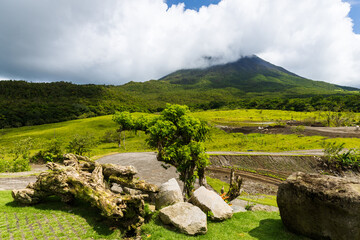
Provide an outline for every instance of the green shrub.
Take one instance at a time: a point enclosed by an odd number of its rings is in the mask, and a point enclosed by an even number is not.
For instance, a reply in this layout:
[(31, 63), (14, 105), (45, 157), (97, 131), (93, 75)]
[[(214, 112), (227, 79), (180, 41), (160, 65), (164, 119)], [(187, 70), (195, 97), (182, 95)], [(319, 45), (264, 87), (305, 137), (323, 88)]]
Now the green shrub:
[(14, 155), (14, 160), (19, 159), (17, 158), (21, 157), (24, 159), (29, 159), (30, 154), (30, 150), (31, 150), (34, 143), (33, 139), (31, 137), (27, 137), (14, 142), (13, 147), (10, 151), (10, 153)]
[(107, 130), (101, 138), (100, 141), (103, 143), (119, 143), (121, 139), (120, 136), (120, 132), (119, 132), (115, 130)]
[(345, 143), (337, 143), (335, 142), (331, 143), (327, 142), (324, 146), (325, 147), (323, 160), (326, 165), (331, 169), (338, 170), (338, 171), (347, 170), (351, 169), (352, 170), (360, 171), (360, 149), (352, 149), (346, 150), (344, 147)]
[(59, 138), (53, 138), (55, 139), (51, 139), (47, 144), (45, 150), (41, 150), (31, 158), (31, 162), (61, 162), (63, 161), (63, 157), (64, 151), (63, 142), (58, 139)]

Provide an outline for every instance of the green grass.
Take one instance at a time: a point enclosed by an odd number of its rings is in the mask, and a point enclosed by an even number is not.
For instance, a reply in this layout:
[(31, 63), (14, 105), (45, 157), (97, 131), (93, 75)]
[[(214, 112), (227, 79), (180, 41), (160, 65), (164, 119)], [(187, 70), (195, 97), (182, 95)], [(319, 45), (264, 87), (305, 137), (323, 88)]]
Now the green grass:
[(227, 133), (218, 129), (212, 129), (211, 134), (211, 139), (205, 143), (208, 151), (245, 151), (250, 150), (268, 152), (275, 152), (299, 150), (318, 149), (322, 149), (324, 145), (324, 142), (344, 142), (347, 148), (357, 148), (360, 144), (360, 139), (356, 138), (337, 138), (327, 139), (326, 137), (318, 136), (304, 136), (293, 134), (286, 135), (278, 134), (262, 134), (256, 133), (252, 134), (234, 133)]
[[(242, 192), (240, 196), (237, 198), (254, 203), (273, 206), (277, 207), (276, 196), (263, 194), (250, 195), (245, 192)], [(221, 192), (221, 189), (224, 185), (224, 190), (226, 193), (229, 189), (229, 184), (218, 179), (209, 177), (207, 176), (206, 178), (207, 182), (215, 191), (219, 193)]]
[(122, 236), (120, 230), (116, 228), (116, 224), (108, 221), (102, 217), (97, 209), (92, 208), (81, 202), (75, 202), (75, 206), (70, 206), (63, 203), (57, 198), (49, 198), (48, 202), (26, 207), (19, 205), (13, 201), (10, 191), (0, 191), (0, 239), (7, 239), (44, 239), (47, 237), (50, 239), (60, 238), (58, 239), (118, 239)]
[[(211, 130), (211, 138), (205, 144), (208, 151), (246, 151), (251, 150), (255, 151), (274, 152), (298, 150), (317, 149), (323, 148), (325, 142), (332, 142), (345, 143), (345, 148), (357, 148), (360, 144), (360, 139), (356, 138), (337, 138), (329, 139), (319, 136), (303, 136), (295, 134), (288, 135), (258, 134), (227, 133), (221, 130), (215, 128)], [(108, 130), (115, 131), (118, 127), (112, 120), (112, 115), (91, 118), (74, 120), (65, 122), (26, 127), (5, 129), (0, 129), (0, 161), (5, 162), (1, 159), (2, 149), (6, 149), (5, 156), (5, 160), (12, 161), (12, 157), (9, 151), (16, 141), (30, 137), (34, 140), (34, 145), (30, 153), (33, 155), (39, 151), (45, 149), (49, 141), (55, 137), (61, 141), (65, 147), (74, 135), (89, 135), (96, 140), (101, 139)], [(251, 121), (272, 121), (276, 119), (300, 119), (315, 117), (318, 113), (313, 113), (295, 112), (275, 110), (233, 110), (231, 111), (208, 111), (191, 113), (195, 116), (199, 117), (211, 123), (232, 123), (236, 124)], [(134, 152), (155, 151), (147, 146), (145, 141), (146, 137), (144, 132), (138, 131), (137, 133), (126, 131), (126, 145), (119, 148), (117, 143), (99, 143), (89, 154), (94, 160), (106, 154), (122, 152)], [(143, 113), (134, 113), (138, 116)], [(5, 165), (0, 162), (0, 165)]]
[[(312, 122), (316, 121), (321, 122), (325, 121), (325, 116), (322, 112), (318, 111), (312, 112), (302, 112), (279, 110), (269, 110), (247, 109), (240, 109), (236, 110), (216, 110), (202, 111), (191, 113), (196, 117), (200, 118), (213, 124), (217, 125), (238, 126), (261, 125), (261, 122), (267, 122), (280, 123), (286, 121), (294, 120), (304, 122)], [(354, 113), (353, 116), (355, 120), (360, 121), (360, 113)]]
[(204, 239), (211, 240), (224, 239), (228, 240), (243, 239), (255, 239), (278, 240), (288, 240), (307, 239), (304, 237), (295, 235), (287, 231), (283, 225), (278, 212), (243, 212), (234, 214), (232, 218), (222, 222), (214, 222), (208, 221), (208, 231), (205, 235), (191, 236), (187, 236), (176, 231), (172, 227), (164, 226), (156, 215), (153, 218), (150, 222), (142, 227), (143, 233), (143, 239), (169, 240), (168, 239), (174, 240), (179, 239), (179, 240), (190, 239)]
[(251, 195), (244, 193), (243, 192), (239, 198), (239, 199), (251, 202), (257, 204), (267, 205), (272, 206), (278, 207), (277, 205), (276, 196), (272, 195), (261, 194)]

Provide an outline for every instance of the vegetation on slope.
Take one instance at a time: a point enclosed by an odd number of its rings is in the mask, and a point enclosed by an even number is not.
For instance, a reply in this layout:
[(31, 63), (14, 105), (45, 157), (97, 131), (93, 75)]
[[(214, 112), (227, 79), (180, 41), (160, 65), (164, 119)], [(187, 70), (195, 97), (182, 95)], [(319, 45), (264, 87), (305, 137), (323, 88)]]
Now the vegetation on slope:
[[(31, 144), (29, 153), (31, 158), (40, 151), (45, 152), (57, 143), (63, 153), (68, 150), (69, 143), (77, 137), (82, 136), (91, 139), (97, 143), (91, 147), (91, 151), (84, 153), (95, 158), (100, 155), (118, 152), (131, 152), (152, 151), (156, 150), (148, 148), (145, 142), (145, 133), (141, 131), (135, 133), (131, 131), (125, 131), (125, 147), (123, 143), (119, 149), (119, 133), (115, 130), (119, 127), (112, 120), (112, 115), (83, 119), (73, 120), (65, 122), (16, 128), (0, 129), (0, 170), (7, 171), (11, 170), (11, 166), (18, 165), (14, 160), (16, 146), (28, 146), (21, 141), (26, 141)], [(345, 143), (345, 148), (357, 148), (360, 144), (360, 139), (356, 138), (335, 138), (329, 139), (319, 136), (303, 136), (300, 134), (280, 135), (266, 134), (255, 134), (227, 133), (214, 127), (210, 132), (211, 138), (205, 142), (205, 146), (208, 151), (268, 151), (272, 152), (281, 151), (315, 149), (319, 149), (323, 148), (325, 143)], [(244, 122), (259, 121), (261, 118), (260, 110), (235, 110), (233, 111), (217, 111), (195, 112), (191, 114), (213, 124), (230, 122), (226, 119), (228, 115), (231, 122), (240, 125)], [(277, 110), (262, 111), (268, 117), (276, 121), (280, 118), (285, 121), (292, 116), (294, 120), (299, 120), (313, 113), (308, 113), (303, 115), (296, 112), (285, 112)], [(137, 117), (144, 113), (134, 113)]]
[(245, 108), (292, 110), (299, 111), (328, 110), (340, 111), (347, 110), (356, 112), (360, 110), (360, 96), (357, 89), (339, 86), (323, 82), (312, 81), (298, 76), (283, 69), (254, 56), (241, 59), (235, 62), (202, 69), (181, 70), (171, 74), (159, 80), (153, 80), (141, 83), (130, 82), (121, 86), (91, 85), (77, 85), (65, 82), (49, 83), (30, 83), (23, 81), (0, 81), (0, 128), (18, 127), (65, 121), (67, 120), (111, 114), (117, 111), (126, 111), (157, 112), (162, 110), (167, 103), (187, 105), (192, 109)]

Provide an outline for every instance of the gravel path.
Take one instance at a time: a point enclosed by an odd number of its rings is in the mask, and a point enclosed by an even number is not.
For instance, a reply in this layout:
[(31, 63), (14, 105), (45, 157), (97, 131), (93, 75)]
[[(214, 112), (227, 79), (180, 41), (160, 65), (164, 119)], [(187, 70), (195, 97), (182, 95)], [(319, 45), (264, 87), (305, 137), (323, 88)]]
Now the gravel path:
[[(161, 166), (161, 162), (156, 160), (156, 153), (152, 152), (139, 152), (137, 153), (120, 153), (106, 156), (97, 160), (100, 163), (110, 163), (122, 165), (134, 165), (138, 171), (137, 177), (153, 184), (159, 185), (172, 178), (178, 178), (178, 174), (173, 166), (166, 170)], [(36, 175), (41, 172), (48, 169), (43, 165), (32, 165), (32, 171), (16, 173), (0, 173), (0, 190), (9, 190), (25, 188), (29, 182), (36, 182)], [(293, 151), (287, 152), (209, 152), (209, 154), (218, 154), (229, 155), (234, 154), (257, 155), (316, 155), (318, 156), (323, 154), (321, 149), (316, 150)]]
[(161, 162), (157, 161), (156, 157), (156, 153), (152, 152), (145, 152), (141, 153), (123, 153), (106, 156), (97, 160), (97, 162), (102, 163), (110, 163), (117, 164), (125, 166), (130, 165), (134, 166), (138, 171), (137, 176), (141, 179), (153, 184), (159, 185), (167, 181), (172, 178), (178, 178), (178, 173), (176, 173), (176, 169), (173, 167), (166, 169), (161, 166)]

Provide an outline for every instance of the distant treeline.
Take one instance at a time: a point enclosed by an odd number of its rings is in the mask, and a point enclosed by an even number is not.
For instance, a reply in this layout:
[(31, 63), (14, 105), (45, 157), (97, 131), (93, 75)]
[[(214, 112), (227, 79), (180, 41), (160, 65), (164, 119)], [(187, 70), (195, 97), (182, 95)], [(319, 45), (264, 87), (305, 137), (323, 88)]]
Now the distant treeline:
[(293, 98), (286, 97), (278, 98), (261, 97), (253, 98), (247, 98), (241, 99), (237, 101), (231, 102), (222, 102), (212, 101), (208, 103), (200, 104), (194, 107), (196, 108), (205, 110), (221, 108), (225, 107), (231, 109), (243, 108), (248, 109), (266, 109), (279, 110), (304, 111), (339, 111), (360, 112), (360, 94), (352, 95), (337, 95), (323, 96), (321, 95), (309, 97), (301, 97)]
[(347, 111), (360, 112), (360, 94), (344, 95), (322, 95), (292, 98), (286, 97), (273, 97), (273, 95), (279, 96), (279, 94), (251, 97), (242, 98), (236, 91), (217, 90), (189, 89), (180, 89), (178, 85), (171, 85), (159, 82), (147, 83), (146, 88), (140, 84), (131, 84), (120, 86), (98, 85), (78, 85), (66, 82), (44, 83), (31, 83), (23, 81), (0, 81), (0, 128), (4, 128), (36, 125), (109, 114), (119, 111), (127, 111), (154, 112), (161, 111), (167, 103), (187, 104), (193, 109), (208, 109), (227, 108), (231, 109), (240, 108), (273, 109), (301, 111), (327, 110), (336, 111)]

